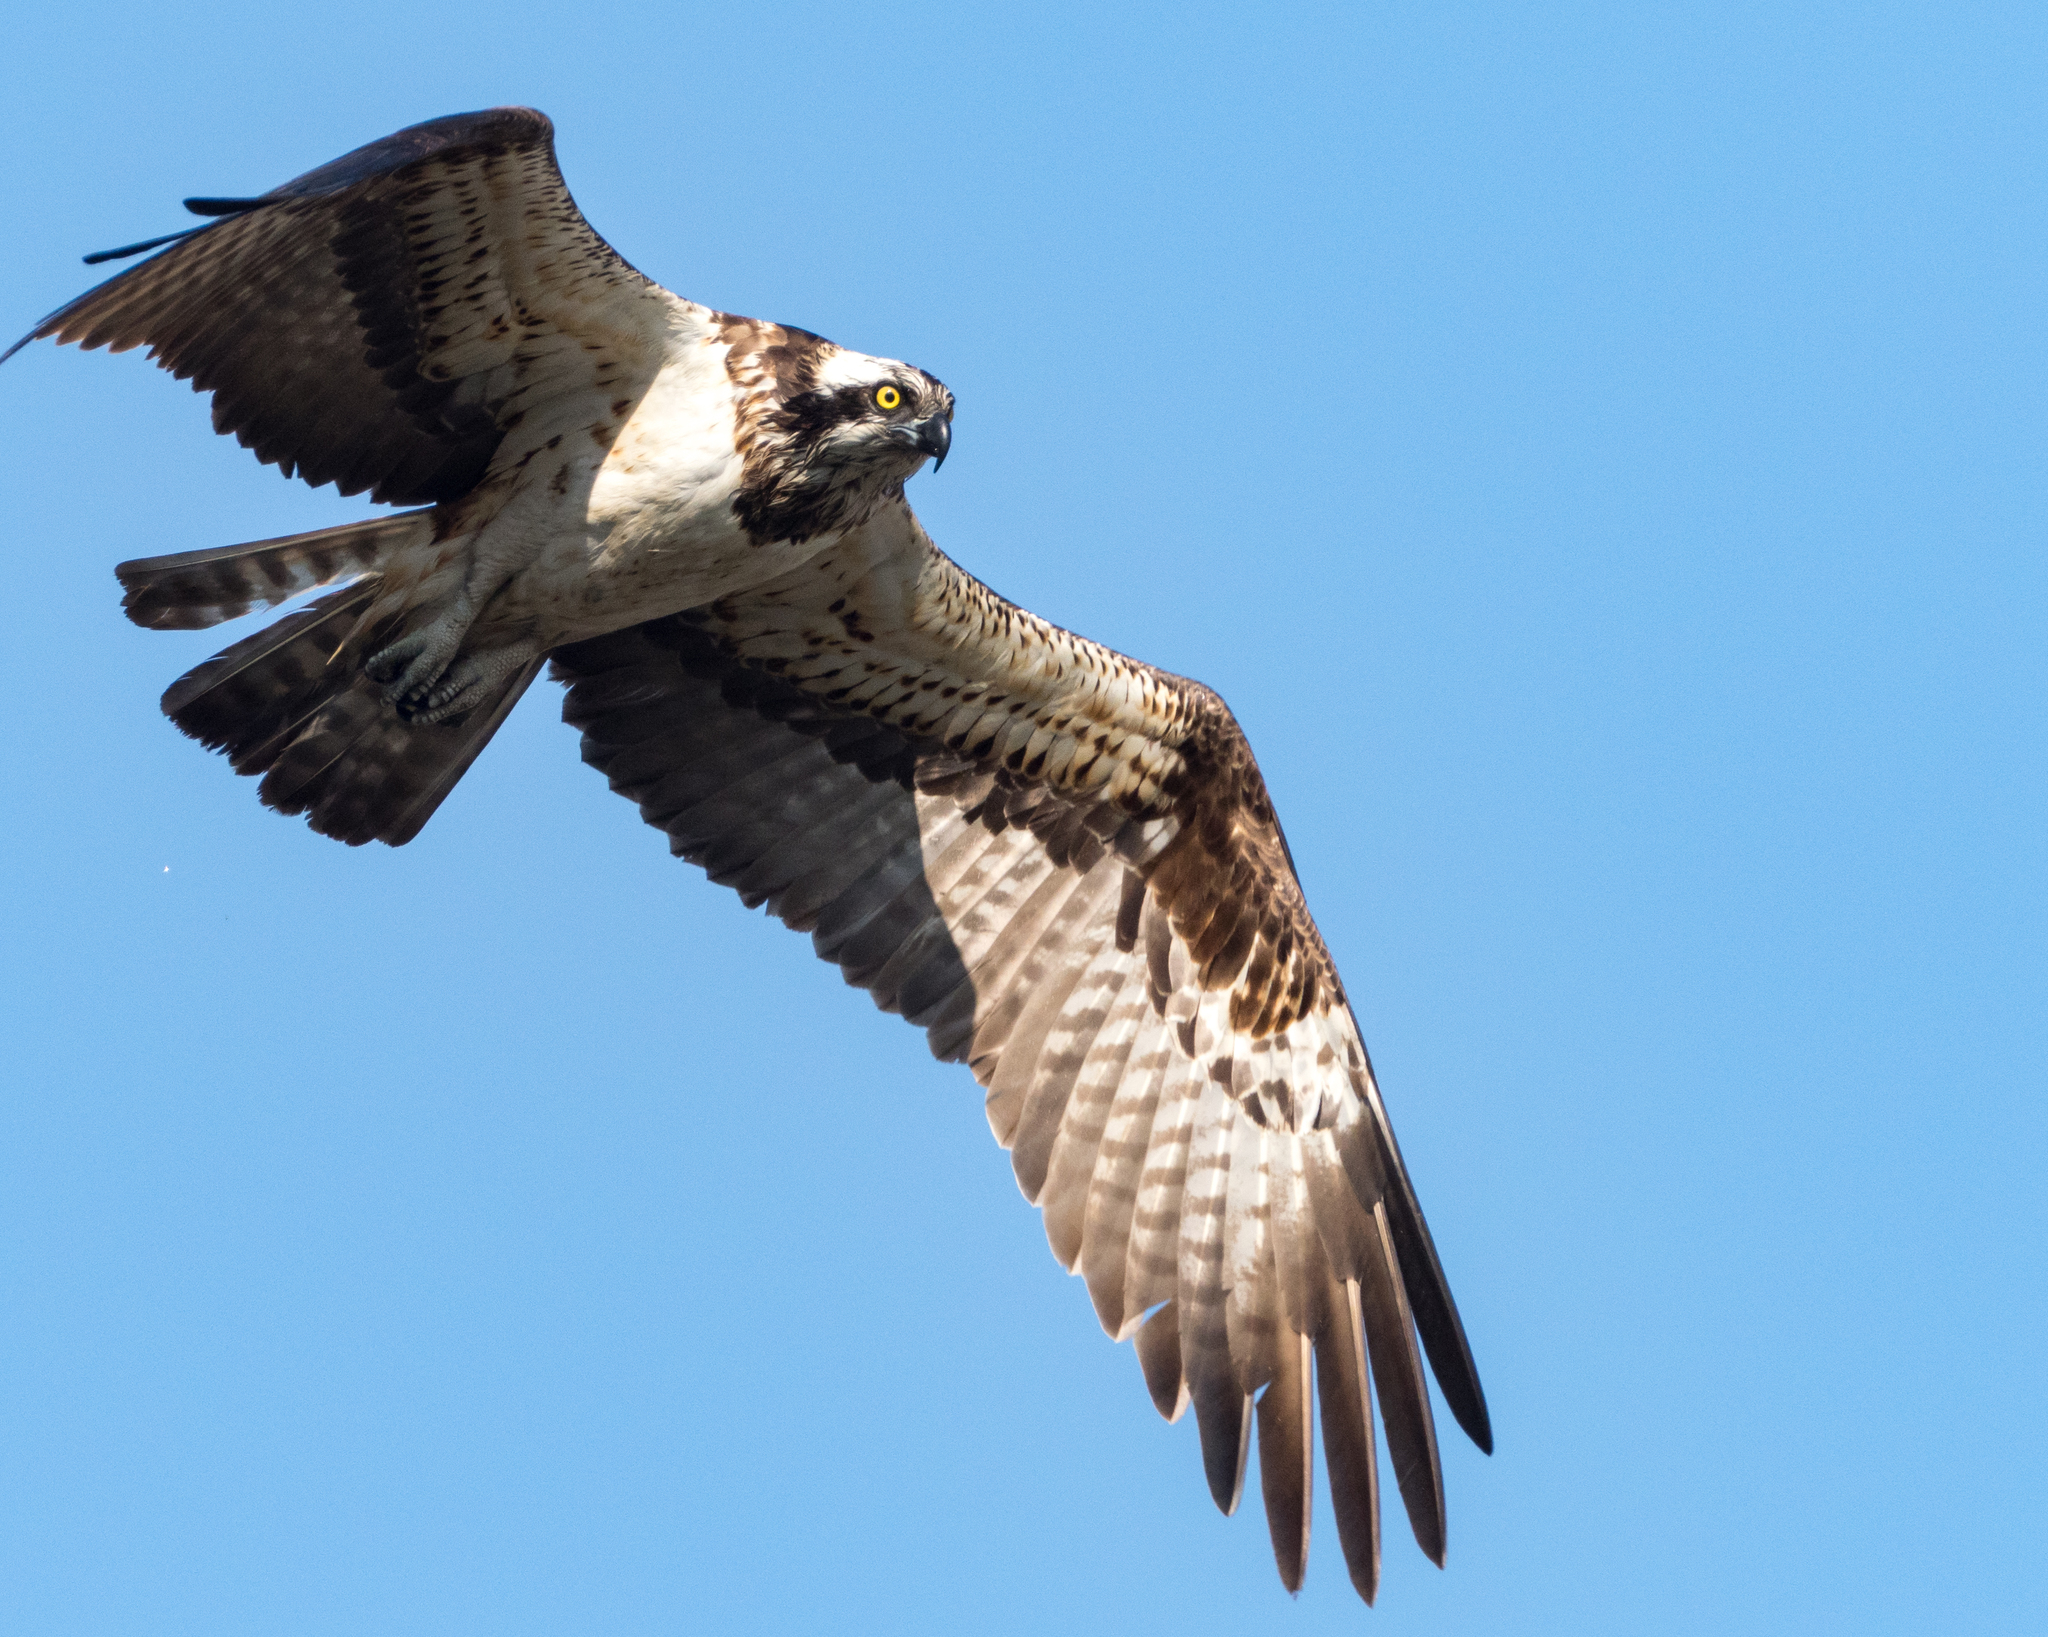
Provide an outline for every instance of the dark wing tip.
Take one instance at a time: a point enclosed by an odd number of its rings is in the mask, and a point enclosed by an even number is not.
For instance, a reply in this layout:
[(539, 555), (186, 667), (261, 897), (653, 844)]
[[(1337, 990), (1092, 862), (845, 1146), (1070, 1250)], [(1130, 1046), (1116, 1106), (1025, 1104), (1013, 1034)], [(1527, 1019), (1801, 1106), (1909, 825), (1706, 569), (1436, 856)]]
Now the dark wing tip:
[[(187, 240), (219, 223), (209, 220), (201, 225), (107, 250), (86, 254), (81, 259), (88, 266), (125, 259)], [(0, 365), (32, 341), (55, 333), (67, 316), (108, 286), (103, 282), (47, 316), (0, 355)], [(273, 195), (251, 199), (193, 198), (184, 201), (186, 208), (196, 214), (209, 217), (235, 217), (274, 201)]]
[(191, 214), (206, 217), (212, 217), (241, 214), (273, 201), (267, 195), (250, 198), (188, 197), (182, 201), (184, 208)]
[[(0, 354), (1, 365), (32, 342), (58, 333), (66, 320), (111, 287), (130, 276), (137, 269), (124, 269), (39, 320), (28, 332)], [(201, 227), (109, 251), (96, 253), (82, 258), (89, 264), (135, 255), (158, 246), (185, 239), (214, 225), (209, 222)]]
[(1489, 1456), (1494, 1453), (1493, 1437), (1485, 1404), (1475, 1379), (1473, 1383), (1473, 1393), (1477, 1400), (1476, 1413), (1470, 1420), (1457, 1405), (1452, 1405), (1454, 1417), (1481, 1452)]
[(1442, 1395), (1460, 1427), (1482, 1452), (1491, 1456), (1494, 1446), (1489, 1412), (1467, 1336), (1400, 1148), (1378, 1092), (1368, 1056), (1364, 1095), (1381, 1167), (1388, 1184), (1384, 1197), (1387, 1221), (1415, 1328)]
[(1, 365), (32, 342), (56, 333), (67, 316), (100, 290), (105, 289), (112, 280), (108, 280), (42, 318), (29, 331), (0, 354)]
[(190, 237), (206, 229), (202, 226), (155, 237), (116, 248), (87, 254), (80, 259), (87, 265), (95, 265), (111, 261), (125, 259)]
[(1482, 1453), (1492, 1455), (1494, 1447), (1489, 1411), (1463, 1326), (1420, 1214), (1391, 1209), (1389, 1224), (1400, 1252), (1403, 1277), (1417, 1329), (1438, 1386), (1457, 1423)]
[(1192, 1396), (1205, 1476), (1214, 1503), (1224, 1516), (1233, 1516), (1242, 1498), (1247, 1471), (1253, 1425), (1252, 1400), (1232, 1382)]
[(1388, 1221), (1415, 1327), (1443, 1397), (1460, 1427), (1481, 1451), (1491, 1456), (1494, 1446), (1489, 1411), (1466, 1334), (1438, 1254), (1390, 1128), (1376, 1120), (1391, 1188), (1386, 1197)]

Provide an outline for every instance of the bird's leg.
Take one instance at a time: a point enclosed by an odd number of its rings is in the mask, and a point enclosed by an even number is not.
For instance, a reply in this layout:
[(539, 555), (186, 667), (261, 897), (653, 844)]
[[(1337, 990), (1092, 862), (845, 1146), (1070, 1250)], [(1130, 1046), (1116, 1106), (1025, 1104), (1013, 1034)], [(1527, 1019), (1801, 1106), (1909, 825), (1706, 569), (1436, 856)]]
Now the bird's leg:
[(438, 721), (460, 710), (481, 679), (493, 682), (532, 656), (532, 647), (494, 649), (457, 663), (462, 646), (479, 615), (492, 598), (537, 557), (544, 537), (532, 527), (533, 520), (515, 509), (500, 513), (474, 542), (462, 585), (445, 608), (426, 624), (370, 656), (363, 667), (372, 680), (383, 685), (383, 697), (406, 721)]

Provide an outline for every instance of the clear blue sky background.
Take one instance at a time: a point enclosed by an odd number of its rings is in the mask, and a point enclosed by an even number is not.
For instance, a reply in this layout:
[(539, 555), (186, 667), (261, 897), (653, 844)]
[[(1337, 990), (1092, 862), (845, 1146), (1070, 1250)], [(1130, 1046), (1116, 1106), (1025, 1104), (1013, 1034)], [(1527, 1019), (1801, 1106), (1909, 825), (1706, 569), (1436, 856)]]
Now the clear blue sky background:
[(638, 265), (680, 292), (930, 367), (960, 396), (954, 459), (911, 498), (947, 550), (1029, 608), (1222, 689), (1254, 739), (1376, 1057), (1492, 1396), (1500, 1453), (1483, 1459), (1446, 1426), (1452, 1553), (1439, 1575), (1392, 1523), (1380, 1610), (1355, 1605), (1326, 1523), (1297, 1603), (1278, 1588), (1256, 1506), (1226, 1522), (1206, 1498), (1192, 1426), (1165, 1427), (1019, 1198), (972, 1087), (782, 930), (708, 886), (585, 769), (544, 685), (414, 846), (349, 852), (281, 818), (156, 714), (157, 691), (220, 643), (126, 626), (111, 564), (362, 516), (210, 436), (204, 404), (139, 361), (37, 347), (0, 370), (0, 486), (8, 516), (0, 895), (0, 1626), (40, 1637), (886, 1631), (1844, 1633), (2018, 1631), (2048, 1597), (2043, 960), (2044, 13), (2038, 4), (1368, 5), (1293, 10), (369, 4), (17, 8), (0, 72), (0, 310), (10, 337), (92, 281), (77, 254), (179, 226), (184, 193), (251, 193), (416, 119), (507, 101), (544, 107), (586, 213)]

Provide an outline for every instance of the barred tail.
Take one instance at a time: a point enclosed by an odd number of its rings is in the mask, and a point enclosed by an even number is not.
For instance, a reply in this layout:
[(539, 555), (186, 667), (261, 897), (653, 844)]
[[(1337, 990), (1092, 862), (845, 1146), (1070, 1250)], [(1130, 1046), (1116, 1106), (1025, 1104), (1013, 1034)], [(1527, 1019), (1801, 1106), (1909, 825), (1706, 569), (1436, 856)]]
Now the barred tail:
[(361, 642), (350, 640), (382, 581), (373, 573), (272, 624), (188, 672), (163, 695), (162, 709), (183, 732), (228, 755), (237, 773), (263, 776), (259, 794), (264, 804), (284, 814), (305, 814), (314, 830), (355, 846), (374, 839), (401, 846), (419, 831), (495, 732), (542, 666), (541, 658), (507, 676), (460, 718), (424, 727), (408, 724), (383, 702), (378, 688), (360, 669)]
[(209, 627), (357, 573), (375, 569), (393, 550), (427, 541), (432, 536), (432, 507), (282, 538), (124, 562), (115, 571), (126, 592), (123, 608), (134, 623), (153, 629), (193, 629)]

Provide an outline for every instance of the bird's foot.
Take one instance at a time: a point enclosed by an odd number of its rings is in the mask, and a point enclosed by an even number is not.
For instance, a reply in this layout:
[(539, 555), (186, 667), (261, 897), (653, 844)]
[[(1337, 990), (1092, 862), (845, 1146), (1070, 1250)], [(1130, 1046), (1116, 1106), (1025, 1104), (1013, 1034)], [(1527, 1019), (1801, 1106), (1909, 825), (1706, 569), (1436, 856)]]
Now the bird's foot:
[(459, 646), (459, 633), (443, 631), (439, 620), (407, 635), (370, 656), (364, 664), (364, 672), (383, 687), (383, 700), (403, 710), (407, 704), (420, 701), (448, 667)]
[(370, 656), (364, 666), (365, 674), (383, 686), (383, 699), (408, 721), (415, 720), (418, 714), (435, 707), (428, 702), (453, 665), (474, 616), (460, 601), (435, 619)]
[(428, 726), (458, 717), (487, 698), (506, 676), (528, 664), (539, 650), (530, 642), (457, 658), (417, 695), (407, 695), (391, 700), (401, 718), (415, 726)]

